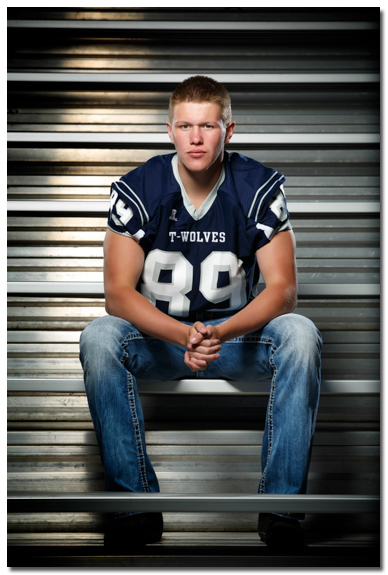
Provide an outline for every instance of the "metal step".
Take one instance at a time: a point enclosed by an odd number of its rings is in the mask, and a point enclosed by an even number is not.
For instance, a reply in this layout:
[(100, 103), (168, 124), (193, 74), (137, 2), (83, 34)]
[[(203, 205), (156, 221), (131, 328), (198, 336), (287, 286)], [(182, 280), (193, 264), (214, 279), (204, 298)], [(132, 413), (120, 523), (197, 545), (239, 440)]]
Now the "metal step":
[(125, 509), (135, 512), (211, 512), (215, 511), (236, 512), (300, 513), (378, 513), (380, 500), (378, 496), (352, 495), (320, 495), (248, 494), (244, 495), (238, 494), (205, 494), (178, 495), (153, 493), (106, 492), (72, 493), (44, 492), (40, 493), (34, 492), (9, 492), (8, 497), (8, 513), (25, 512), (67, 512), (71, 511), (90, 512), (121, 512)]

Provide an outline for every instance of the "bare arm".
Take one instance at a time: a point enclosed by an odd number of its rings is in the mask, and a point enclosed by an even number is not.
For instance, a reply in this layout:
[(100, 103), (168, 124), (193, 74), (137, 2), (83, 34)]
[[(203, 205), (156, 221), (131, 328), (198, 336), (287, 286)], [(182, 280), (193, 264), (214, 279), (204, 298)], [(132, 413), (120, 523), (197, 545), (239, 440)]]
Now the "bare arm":
[(215, 342), (213, 338), (205, 339), (206, 329), (199, 321), (193, 326), (189, 326), (165, 314), (159, 310), (141, 294), (136, 289), (144, 264), (144, 252), (140, 245), (134, 240), (108, 230), (104, 242), (104, 275), (105, 305), (107, 313), (124, 319), (146, 334), (166, 342), (185, 347), (192, 343), (199, 344), (204, 340), (200, 348), (196, 348), (197, 358), (198, 363), (192, 362), (186, 353), (185, 362), (192, 370), (203, 369), (211, 361), (218, 358), (219, 341)]
[(297, 282), (295, 256), (295, 240), (292, 230), (277, 233), (272, 240), (256, 253), (259, 267), (265, 283), (265, 289), (251, 302), (247, 306), (227, 320), (213, 329), (208, 326), (209, 337), (218, 337), (222, 343), (228, 340), (254, 331), (262, 327), (271, 320), (280, 315), (291, 312), (296, 307), (297, 293)]

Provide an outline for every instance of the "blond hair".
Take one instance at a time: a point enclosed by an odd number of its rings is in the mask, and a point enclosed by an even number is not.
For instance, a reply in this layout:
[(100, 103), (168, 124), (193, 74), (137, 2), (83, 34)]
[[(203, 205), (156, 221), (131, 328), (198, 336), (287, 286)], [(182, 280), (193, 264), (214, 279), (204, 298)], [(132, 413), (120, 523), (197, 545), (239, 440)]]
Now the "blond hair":
[(182, 102), (209, 102), (219, 104), (221, 111), (221, 116), (225, 126), (226, 126), (232, 121), (231, 101), (229, 93), (223, 85), (217, 81), (207, 76), (196, 75), (188, 78), (176, 87), (171, 95), (169, 103), (169, 120), (172, 122), (174, 106)]

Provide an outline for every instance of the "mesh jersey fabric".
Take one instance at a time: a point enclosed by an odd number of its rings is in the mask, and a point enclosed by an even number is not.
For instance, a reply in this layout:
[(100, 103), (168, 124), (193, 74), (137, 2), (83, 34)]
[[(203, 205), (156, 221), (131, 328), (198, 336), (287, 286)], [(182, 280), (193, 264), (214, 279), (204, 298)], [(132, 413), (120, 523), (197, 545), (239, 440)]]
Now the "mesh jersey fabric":
[(198, 210), (191, 204), (179, 176), (176, 153), (154, 157), (112, 184), (108, 227), (115, 232), (133, 238), (139, 242), (145, 253), (144, 269), (137, 288), (144, 296), (162, 311), (174, 317), (191, 321), (210, 313), (220, 312), (224, 315), (237, 311), (243, 307), (256, 295), (259, 272), (256, 259), (256, 251), (268, 243), (277, 232), (291, 228), (283, 186), (285, 177), (273, 169), (238, 153), (225, 153), (221, 175), (216, 185)]

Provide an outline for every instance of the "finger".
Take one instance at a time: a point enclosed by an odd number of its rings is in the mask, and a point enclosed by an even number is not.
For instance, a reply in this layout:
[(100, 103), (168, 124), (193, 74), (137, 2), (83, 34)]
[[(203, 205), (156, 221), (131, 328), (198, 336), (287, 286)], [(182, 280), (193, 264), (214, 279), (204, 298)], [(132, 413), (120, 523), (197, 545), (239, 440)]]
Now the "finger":
[(190, 359), (190, 357), (187, 352), (186, 352), (184, 356), (184, 362), (189, 368), (193, 373), (199, 369)]
[(202, 365), (204, 361), (205, 365), (208, 365), (214, 361), (218, 360), (220, 358), (220, 354), (218, 353), (208, 355), (198, 354), (194, 352), (189, 353), (191, 361), (195, 360), (198, 365)]
[[(192, 342), (190, 337), (188, 344), (194, 347), (202, 346), (208, 348), (212, 348), (217, 346), (221, 343), (219, 339), (202, 339), (202, 340), (197, 342), (197, 343)], [(198, 334), (198, 338), (202, 337), (200, 336), (202, 335)]]
[(206, 342), (203, 342), (199, 344), (195, 345), (189, 343), (187, 346), (187, 350), (191, 352), (196, 352), (204, 354), (212, 354), (217, 352), (221, 350), (222, 348), (218, 340), (215, 340), (214, 344), (209, 346), (206, 339)]
[(194, 323), (193, 326), (198, 332), (206, 336), (208, 332), (207, 327), (201, 322), (198, 321)]
[(195, 372), (199, 370), (203, 370), (207, 368), (207, 363), (203, 360), (196, 360), (195, 358), (191, 358), (191, 357), (188, 352), (186, 352), (184, 358), (184, 363), (189, 367), (191, 371)]
[(191, 329), (191, 335), (190, 342), (195, 344), (196, 343), (200, 343), (205, 338), (208, 336), (208, 331), (206, 326), (201, 322), (197, 321), (193, 325)]
[(197, 368), (198, 369), (202, 369), (206, 368), (207, 364), (205, 357), (200, 354), (195, 354), (188, 352), (188, 361), (192, 364), (194, 364)]
[(190, 327), (189, 338), (189, 342), (195, 345), (202, 342), (206, 334), (201, 333), (197, 330), (195, 326), (194, 325)]
[(199, 345), (210, 348), (219, 345), (221, 343), (219, 339), (202, 339), (204, 340), (197, 345)]

